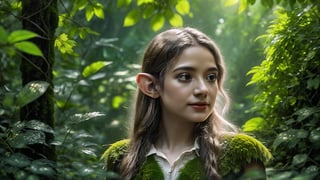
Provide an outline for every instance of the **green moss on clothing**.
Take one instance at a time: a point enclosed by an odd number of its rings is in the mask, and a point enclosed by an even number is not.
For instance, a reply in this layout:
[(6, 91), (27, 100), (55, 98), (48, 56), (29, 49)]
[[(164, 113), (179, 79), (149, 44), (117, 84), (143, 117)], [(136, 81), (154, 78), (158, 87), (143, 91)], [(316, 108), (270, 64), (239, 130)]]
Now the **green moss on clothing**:
[(263, 162), (267, 162), (272, 156), (268, 149), (264, 146), (261, 142), (254, 138), (245, 134), (238, 134), (234, 136), (230, 135), (225, 135), (223, 139), (224, 139), (223, 143), (225, 144), (222, 155), (219, 162), (219, 171), (222, 176), (224, 176), (231, 172), (237, 173), (241, 170), (243, 166), (249, 163), (259, 161)]
[(140, 170), (137, 174), (134, 179), (137, 180), (163, 180), (164, 178), (164, 176), (162, 172), (161, 168), (155, 159), (154, 156), (149, 156), (140, 169)]
[[(258, 140), (248, 135), (244, 134), (238, 134), (234, 135), (223, 135), (222, 145), (223, 145), (222, 153), (219, 158), (219, 164), (218, 171), (222, 177), (229, 177), (234, 175), (238, 175), (242, 169), (245, 165), (254, 162), (266, 162), (273, 157), (272, 156), (268, 149)], [(105, 161), (107, 170), (113, 171), (119, 173), (119, 167), (122, 159), (128, 148), (129, 140), (123, 140), (115, 143), (110, 146), (101, 157)], [(193, 180), (201, 179), (205, 179), (204, 165), (202, 161), (198, 156), (188, 162), (179, 172), (180, 172), (178, 179), (195, 179)], [(136, 175), (135, 179), (157, 179), (162, 180), (164, 176), (162, 171), (159, 165), (153, 156), (149, 156)]]

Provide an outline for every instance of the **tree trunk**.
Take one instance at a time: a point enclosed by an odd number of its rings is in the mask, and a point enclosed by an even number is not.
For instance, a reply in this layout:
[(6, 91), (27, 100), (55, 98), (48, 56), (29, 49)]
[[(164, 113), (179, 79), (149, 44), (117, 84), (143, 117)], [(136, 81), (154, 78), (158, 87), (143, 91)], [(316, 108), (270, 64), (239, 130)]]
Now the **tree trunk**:
[[(22, 0), (22, 24), (24, 29), (37, 33), (40, 37), (35, 38), (31, 40), (41, 49), (44, 57), (35, 56), (24, 54), (22, 60), (20, 68), (22, 75), (22, 83), (24, 85), (31, 81), (39, 80), (48, 82), (50, 85), (45, 94), (31, 103), (21, 108), (20, 115), (21, 120), (37, 120), (49, 125), (53, 128), (54, 124), (54, 104), (53, 100), (54, 96), (53, 89), (53, 77), (52, 70), (54, 62), (54, 48), (55, 32), (58, 22), (58, 17), (57, 0)], [(44, 158), (43, 156), (50, 160), (55, 161), (56, 159), (55, 149), (53, 146), (37, 145), (32, 146), (32, 150), (23, 152), (28, 156), (34, 159)], [(54, 138), (52, 134), (46, 134), (46, 141), (48, 145)]]

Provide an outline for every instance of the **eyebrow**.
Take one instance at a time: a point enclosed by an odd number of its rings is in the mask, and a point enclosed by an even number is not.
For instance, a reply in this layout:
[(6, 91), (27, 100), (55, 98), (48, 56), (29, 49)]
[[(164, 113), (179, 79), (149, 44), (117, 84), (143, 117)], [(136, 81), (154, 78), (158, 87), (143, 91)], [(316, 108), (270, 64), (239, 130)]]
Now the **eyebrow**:
[[(189, 71), (193, 71), (197, 70), (193, 67), (189, 66), (181, 66), (176, 68), (172, 71), (174, 72), (182, 70)], [(218, 73), (218, 68), (216, 67), (210, 67), (206, 70), (209, 71), (217, 71)]]

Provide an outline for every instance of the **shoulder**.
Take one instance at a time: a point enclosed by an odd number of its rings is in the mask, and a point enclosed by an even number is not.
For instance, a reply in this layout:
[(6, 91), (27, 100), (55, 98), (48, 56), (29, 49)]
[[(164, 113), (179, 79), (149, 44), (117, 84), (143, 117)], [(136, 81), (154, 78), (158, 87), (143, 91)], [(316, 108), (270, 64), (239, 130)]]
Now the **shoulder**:
[(109, 171), (111, 171), (119, 173), (120, 167), (121, 162), (124, 155), (127, 151), (129, 146), (129, 141), (128, 139), (124, 139), (116, 142), (110, 145), (105, 151), (101, 157), (101, 160), (104, 161), (104, 168), (108, 170)]
[(253, 137), (245, 134), (240, 133), (232, 135), (228, 134), (223, 135), (222, 140), (222, 153), (220, 157), (219, 169), (220, 169), (222, 176), (232, 172), (237, 174), (242, 168), (248, 164), (255, 162), (260, 162), (264, 163), (268, 161), (272, 156), (270, 152), (260, 141)]

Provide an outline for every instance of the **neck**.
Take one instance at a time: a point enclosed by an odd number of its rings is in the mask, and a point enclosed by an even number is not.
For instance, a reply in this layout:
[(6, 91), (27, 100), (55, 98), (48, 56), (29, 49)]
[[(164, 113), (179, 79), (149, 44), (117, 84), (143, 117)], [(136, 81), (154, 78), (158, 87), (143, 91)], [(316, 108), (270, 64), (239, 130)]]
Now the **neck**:
[(194, 142), (193, 132), (194, 124), (195, 123), (185, 122), (180, 122), (162, 120), (162, 130), (156, 144), (157, 148), (171, 152), (174, 151), (178, 151), (187, 149), (193, 146)]
[(173, 165), (175, 161), (181, 154), (183, 152), (187, 150), (191, 149), (194, 143), (193, 132), (194, 123), (179, 121), (175, 121), (163, 120), (162, 123), (162, 129), (160, 132), (160, 134), (155, 146), (156, 146), (157, 150), (160, 151), (165, 154), (170, 165)]

